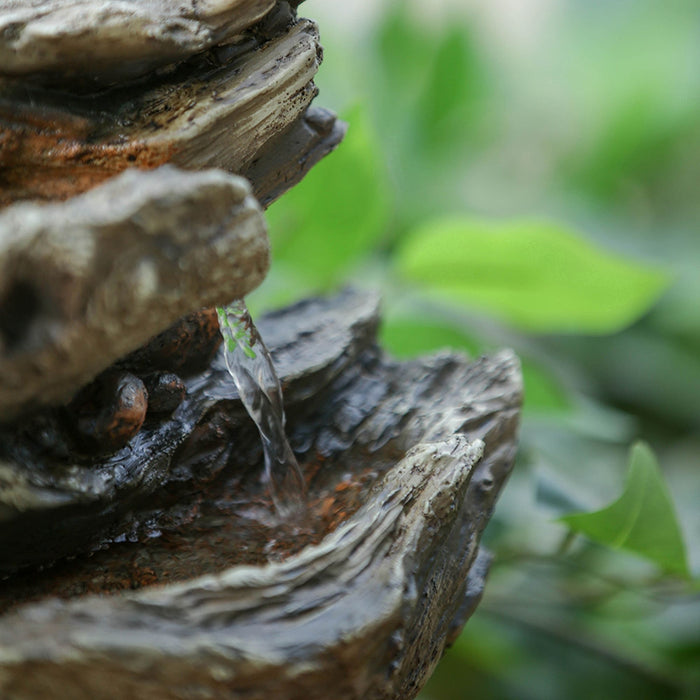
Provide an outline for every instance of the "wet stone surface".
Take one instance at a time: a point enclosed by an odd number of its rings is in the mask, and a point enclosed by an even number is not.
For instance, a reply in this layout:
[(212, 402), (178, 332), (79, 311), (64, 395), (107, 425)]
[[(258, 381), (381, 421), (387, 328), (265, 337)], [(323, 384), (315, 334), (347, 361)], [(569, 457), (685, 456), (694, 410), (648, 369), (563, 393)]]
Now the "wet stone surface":
[(30, 569), (0, 582), (0, 615), (15, 606), (53, 596), (68, 599), (89, 594), (109, 594), (155, 585), (188, 581), (195, 575), (215, 574), (234, 566), (247, 565), (259, 566), (274, 561), (281, 561), (320, 541), (357, 510), (366, 499), (371, 486), (385, 470), (376, 460), (364, 468), (365, 459), (336, 467), (328, 460), (320, 460), (300, 464), (307, 478), (308, 510), (302, 518), (286, 521), (278, 517), (266, 488), (261, 483), (262, 461), (247, 470), (236, 464), (228, 465), (233, 477), (223, 478), (179, 505), (166, 517), (156, 517), (149, 523), (143, 523), (136, 532), (123, 534), (104, 549), (54, 564), (40, 570)]
[[(51, 409), (0, 428), (0, 464), (4, 464), (0, 493), (0, 573), (7, 574), (26, 566), (47, 565), (72, 554), (94, 551), (131, 533), (138, 538), (153, 531), (153, 522), (178, 520), (188, 499), (230, 473), (239, 480), (249, 469), (258, 481), (261, 473), (260, 439), (254, 425), (245, 412), (225, 364), (223, 350), (216, 341), (219, 352), (204, 371), (184, 374), (184, 368), (197, 367), (197, 354), (211, 357), (209, 323), (201, 325), (201, 339), (188, 319), (157, 337), (143, 351), (135, 352), (80, 393), (70, 408)], [(263, 320), (261, 329), (269, 329), (273, 355), (285, 387), (290, 433), (298, 430), (296, 451), (303, 454), (312, 450), (318, 428), (335, 409), (326, 394), (332, 382), (367, 350), (375, 356), (374, 333), (378, 319), (375, 299), (345, 294), (332, 303), (308, 302), (281, 316)], [(146, 359), (154, 361), (150, 371), (171, 368), (174, 355), (179, 355), (185, 396), (171, 415), (144, 412), (142, 401), (127, 407), (120, 394), (145, 391), (145, 384), (135, 373), (150, 379)], [(322, 430), (320, 459), (337, 455), (338, 443), (327, 444)], [(300, 316), (307, 310), (316, 313), (308, 333), (299, 333)], [(162, 350), (166, 337), (180, 340), (180, 355)], [(305, 418), (306, 399), (311, 399), (315, 414)], [(141, 424), (132, 419), (137, 412)], [(346, 448), (354, 442), (350, 436)]]
[(0, 697), (45, 698), (49, 688), (61, 688), (61, 698), (130, 698), (149, 689), (150, 697), (171, 700), (199, 697), (302, 700), (327, 699), (330, 683), (337, 698), (414, 698), (442, 653), (477, 605), (484, 585), (489, 557), (479, 551), (479, 540), (514, 462), (522, 389), (518, 360), (508, 351), (471, 361), (450, 352), (398, 364), (377, 346), (378, 304), (374, 296), (348, 291), (330, 299), (311, 299), (257, 320), (282, 380), (290, 441), (303, 471), (310, 501), (307, 518), (280, 522), (262, 476), (261, 438), (237, 396), (220, 349), (207, 369), (182, 378), (187, 393), (171, 415), (147, 417), (133, 439), (110, 456), (78, 459), (61, 437), (60, 425), (48, 417), (0, 435), (0, 555), (6, 579), (0, 583)]

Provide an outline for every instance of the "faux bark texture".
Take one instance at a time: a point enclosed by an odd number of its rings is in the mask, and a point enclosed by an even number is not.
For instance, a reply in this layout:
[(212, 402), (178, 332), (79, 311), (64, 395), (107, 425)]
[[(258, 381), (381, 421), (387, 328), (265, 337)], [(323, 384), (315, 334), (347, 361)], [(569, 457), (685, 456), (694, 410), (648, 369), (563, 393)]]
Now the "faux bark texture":
[(218, 44), (224, 44), (231, 41), (262, 18), (275, 4), (275, 0), (200, 0), (193, 2), (178, 0), (6, 0), (0, 9), (0, 75), (30, 77), (44, 76), (54, 81), (82, 79), (97, 83), (136, 78), (156, 68), (188, 57)]
[[(0, 694), (10, 700), (40, 698), (299, 698), (414, 698), (443, 651), (478, 602), (488, 561), (478, 554), (478, 541), (514, 460), (521, 387), (518, 363), (509, 351), (473, 362), (452, 353), (399, 364), (382, 355), (373, 337), (378, 318), (373, 298), (348, 292), (331, 300), (309, 300), (269, 317), (258, 325), (273, 353), (284, 383), (291, 439), (309, 483), (310, 520), (300, 524), (266, 521), (251, 505), (266, 509), (259, 480), (259, 447), (254, 428), (248, 425), (219, 355), (210, 370), (187, 380), (187, 395), (168, 426), (179, 445), (149, 496), (152, 507), (162, 507), (167, 493), (179, 488), (178, 503), (190, 501), (198, 506), (169, 536), (164, 520), (149, 524), (163, 534), (118, 545), (38, 574), (10, 577), (4, 585), (0, 623)], [(170, 449), (155, 438), (164, 425), (148, 427), (133, 450), (142, 457)], [(107, 469), (129, 473), (127, 453), (94, 467), (104, 483)], [(141, 574), (125, 586), (117, 563)], [(57, 522), (74, 512), (46, 502)], [(346, 494), (359, 490), (354, 507)], [(101, 596), (89, 591), (99, 579)]]
[[(63, 199), (81, 193), (128, 168), (152, 169), (167, 162), (189, 169), (218, 167), (237, 174), (252, 167), (265, 146), (302, 119), (317, 91), (312, 80), (322, 59), (317, 30), (313, 23), (302, 19), (267, 41), (255, 41), (242, 53), (225, 54), (223, 65), (205, 55), (196, 57), (170, 74), (92, 94), (79, 95), (12, 83), (0, 87), (0, 205), (23, 199)], [(300, 166), (308, 154), (302, 141), (286, 161), (291, 170), (290, 185), (297, 181), (311, 166)], [(331, 151), (343, 135), (326, 126), (324, 135), (325, 152)], [(277, 157), (277, 169), (286, 167)], [(255, 191), (265, 188), (262, 182)]]

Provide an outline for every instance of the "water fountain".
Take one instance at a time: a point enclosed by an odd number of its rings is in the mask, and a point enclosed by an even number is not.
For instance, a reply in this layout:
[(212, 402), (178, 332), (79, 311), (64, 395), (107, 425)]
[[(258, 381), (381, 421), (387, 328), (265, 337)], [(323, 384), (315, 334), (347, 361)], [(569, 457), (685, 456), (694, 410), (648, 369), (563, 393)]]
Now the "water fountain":
[[(25, 62), (0, 61), (6, 72), (0, 83), (2, 203), (18, 202), (0, 212), (0, 576), (0, 696), (10, 698), (328, 698), (413, 698), (478, 602), (489, 563), (478, 542), (513, 462), (522, 389), (517, 359), (507, 351), (473, 361), (450, 353), (397, 364), (377, 345), (378, 299), (350, 289), (326, 299), (311, 299), (256, 320), (282, 382), (289, 440), (301, 470), (266, 467), (260, 436), (228, 371), (247, 350), (236, 338), (240, 318), (214, 306), (243, 297), (263, 280), (270, 259), (262, 209), (338, 143), (345, 129), (329, 112), (310, 106), (321, 52), (314, 24), (296, 18), (296, 4), (274, 0), (199, 2), (197, 16), (183, 16), (180, 3), (142, 1), (137, 16), (115, 12), (117, 2), (86, 3), (83, 13), (62, 12), (69, 0), (49, 0), (39, 17), (32, 3), (14, 0), (0, 11), (0, 56), (19, 51)], [(140, 56), (139, 28), (163, 23), (183, 30), (159, 35)], [(65, 58), (78, 55), (86, 35), (101, 51), (92, 66)], [(288, 494), (305, 491), (305, 518), (278, 517), (301, 509)], [(102, 43), (95, 38), (105, 23), (119, 40)], [(258, 339), (250, 335), (247, 346), (260, 360)], [(279, 404), (277, 390), (266, 389), (266, 400)]]

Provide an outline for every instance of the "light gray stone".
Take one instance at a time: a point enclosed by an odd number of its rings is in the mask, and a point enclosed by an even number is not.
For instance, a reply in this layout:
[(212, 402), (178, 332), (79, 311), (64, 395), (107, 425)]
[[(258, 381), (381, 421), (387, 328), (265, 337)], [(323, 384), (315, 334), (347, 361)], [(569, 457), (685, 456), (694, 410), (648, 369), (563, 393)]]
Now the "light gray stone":
[(234, 38), (261, 18), (276, 4), (274, 0), (71, 0), (6, 0), (0, 7), (0, 75), (27, 76), (45, 73), (64, 79), (73, 76), (82, 76), (92, 80), (109, 81), (129, 79), (147, 73), (156, 67), (174, 62)]
[(67, 401), (76, 390), (123, 355), (137, 348), (190, 311), (243, 296), (263, 281), (270, 259), (264, 217), (245, 180), (219, 171), (183, 172), (167, 166), (149, 173), (132, 170), (83, 195), (60, 204), (17, 204), (0, 213), (0, 419), (7, 420), (33, 407)]

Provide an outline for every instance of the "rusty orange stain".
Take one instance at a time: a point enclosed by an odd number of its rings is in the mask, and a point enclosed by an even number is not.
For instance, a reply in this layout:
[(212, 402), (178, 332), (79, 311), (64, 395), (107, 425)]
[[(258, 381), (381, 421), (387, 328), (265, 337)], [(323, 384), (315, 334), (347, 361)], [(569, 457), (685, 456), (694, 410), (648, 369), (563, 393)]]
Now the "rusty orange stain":
[(5, 206), (15, 201), (33, 199), (49, 201), (63, 200), (86, 191), (130, 167), (147, 170), (156, 168), (170, 160), (176, 151), (174, 144), (156, 145), (137, 139), (123, 141), (94, 138), (95, 124), (68, 111), (44, 107), (34, 110), (0, 100), (0, 206)]

